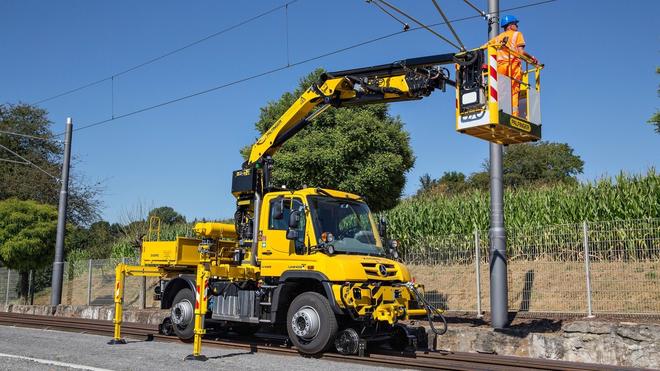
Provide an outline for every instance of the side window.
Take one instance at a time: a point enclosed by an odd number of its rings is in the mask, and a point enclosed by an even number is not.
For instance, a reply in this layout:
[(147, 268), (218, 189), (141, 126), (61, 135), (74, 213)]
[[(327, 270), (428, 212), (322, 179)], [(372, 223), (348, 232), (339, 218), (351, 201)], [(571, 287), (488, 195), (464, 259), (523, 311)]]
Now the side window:
[[(269, 202), (269, 230), (279, 230), (286, 231), (288, 228), (289, 218), (292, 210), (304, 210), (301, 200), (296, 198), (292, 203), (290, 198), (280, 199), (282, 198), (275, 198)], [(302, 216), (298, 229), (298, 238), (295, 242), (296, 253), (301, 254), (304, 252), (304, 243), (306, 218)], [(279, 207), (279, 203), (283, 203), (282, 208)], [(281, 214), (278, 212), (281, 208)]]
[(288, 222), (291, 209), (290, 208), (290, 199), (283, 199), (284, 206), (280, 215), (277, 215), (279, 210), (279, 205), (283, 200), (279, 198), (274, 198), (276, 199), (271, 200), (269, 206), (269, 230), (287, 230), (288, 226)]
[(298, 238), (294, 241), (295, 245), (295, 252), (300, 255), (305, 254), (305, 245), (304, 241), (305, 237), (306, 219), (306, 216), (304, 211), (304, 207), (302, 203), (299, 199), (294, 199), (293, 204), (292, 210), (302, 210), (303, 212), (301, 216), (299, 225), (298, 230)]

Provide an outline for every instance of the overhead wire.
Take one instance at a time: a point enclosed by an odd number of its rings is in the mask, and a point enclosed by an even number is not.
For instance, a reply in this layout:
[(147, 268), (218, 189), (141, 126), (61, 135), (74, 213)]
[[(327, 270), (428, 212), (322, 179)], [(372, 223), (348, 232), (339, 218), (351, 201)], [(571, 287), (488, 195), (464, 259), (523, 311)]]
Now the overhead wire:
[(487, 13), (482, 10), (468, 0), (463, 0), (467, 5), (476, 11), (481, 15), (479, 16), (486, 17), (487, 15)]
[(0, 162), (6, 162), (20, 164), (28, 164), (27, 162), (23, 161), (19, 161), (7, 159), (0, 158)]
[(13, 151), (7, 147), (1, 144), (0, 143), (0, 148), (2, 148), (11, 153), (22, 160), (26, 162), (25, 163), (30, 165), (34, 167), (55, 180), (58, 182), (61, 180), (55, 176), (54, 176), (48, 172), (32, 162), (24, 157)]
[(378, 7), (379, 9), (389, 16), (394, 19), (398, 22), (402, 24), (404, 32), (410, 29), (410, 27), (408, 23), (404, 22), (392, 14), (380, 5), (377, 1), (371, 0), (367, 0), (368, 3), (371, 3)]
[[(398, 31), (387, 34), (338, 49), (283, 66), (271, 69), (260, 73), (236, 80), (207, 89), (146, 107), (107, 119), (80, 126), (73, 130), (78, 131), (105, 124), (119, 119), (124, 118), (165, 106), (171, 104), (194, 97), (212, 92), (284, 70), (304, 64), (336, 54), (396, 36), (408, 32), (444, 25), (446, 22), (438, 22), (418, 27), (414, 27), (407, 31)], [(546, 4), (558, 1), (559, 0), (545, 0), (537, 2), (504, 9), (500, 11), (508, 11)], [(468, 16), (452, 19), (451, 22), (459, 22), (479, 18), (482, 16)], [(64, 135), (66, 133), (62, 132), (55, 135), (57, 137)]]
[(33, 104), (39, 104), (64, 96), (74, 93), (87, 88), (115, 78), (133, 71), (153, 63), (201, 43), (218, 36), (263, 17), (272, 13), (280, 9), (285, 8), (299, 0), (291, 0), (286, 3), (261, 13), (228, 27), (183, 46), (160, 55), (138, 64), (116, 73), (106, 77), (80, 86), (51, 96), (34, 102)]
[(390, 4), (384, 0), (373, 0), (378, 1), (405, 17), (409, 19), (433, 34), (442, 40), (459, 50), (462, 49), (457, 45), (447, 38), (438, 33), (425, 24), (413, 17), (402, 11), (396, 7)]
[(463, 43), (459, 37), (455, 30), (451, 24), (451, 22), (446, 16), (439, 5), (436, 0), (432, 0), (433, 3), (437, 10), (452, 33), (459, 44), (462, 51), (465, 51), (466, 49)]
[(55, 138), (50, 138), (35, 136), (27, 134), (20, 133), (7, 131), (3, 130), (0, 130), (0, 134), (16, 136), (28, 138), (37, 140), (50, 141), (57, 141), (61, 142), (62, 140)]

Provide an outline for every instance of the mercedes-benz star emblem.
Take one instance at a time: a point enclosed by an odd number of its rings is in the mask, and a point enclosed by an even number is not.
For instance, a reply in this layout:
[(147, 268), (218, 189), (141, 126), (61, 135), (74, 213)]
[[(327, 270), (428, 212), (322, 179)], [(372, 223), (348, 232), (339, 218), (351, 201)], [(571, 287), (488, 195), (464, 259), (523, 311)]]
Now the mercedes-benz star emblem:
[(387, 274), (387, 270), (386, 266), (381, 264), (378, 269), (381, 276), (386, 276)]

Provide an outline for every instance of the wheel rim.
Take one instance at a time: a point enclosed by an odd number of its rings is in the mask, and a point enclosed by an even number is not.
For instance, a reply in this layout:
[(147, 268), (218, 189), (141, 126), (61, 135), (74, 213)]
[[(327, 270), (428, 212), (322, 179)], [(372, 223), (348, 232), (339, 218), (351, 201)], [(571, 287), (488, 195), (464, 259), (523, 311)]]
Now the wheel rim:
[(303, 306), (293, 315), (290, 324), (293, 331), (297, 336), (306, 340), (310, 340), (314, 338), (318, 335), (320, 328), (320, 317), (317, 311), (313, 307), (307, 306)]
[(188, 299), (184, 299), (173, 306), (171, 310), (171, 318), (172, 322), (180, 328), (185, 328), (191, 323), (193, 316), (194, 311), (192, 304)]

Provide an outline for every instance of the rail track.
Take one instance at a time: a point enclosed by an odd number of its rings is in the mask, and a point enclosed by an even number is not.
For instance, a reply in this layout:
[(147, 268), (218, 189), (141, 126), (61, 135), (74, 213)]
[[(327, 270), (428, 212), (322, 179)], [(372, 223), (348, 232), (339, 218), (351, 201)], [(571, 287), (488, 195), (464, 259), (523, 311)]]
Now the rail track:
[[(379, 350), (377, 353), (370, 353), (366, 357), (348, 356), (335, 353), (326, 353), (320, 356), (329, 360), (354, 363), (387, 366), (396, 368), (446, 370), (583, 370), (621, 370), (626, 368), (591, 364), (486, 354), (455, 352), (441, 352), (420, 351), (413, 353), (408, 353)], [(91, 333), (111, 336), (113, 332), (112, 321), (9, 313), (0, 313), (0, 325), (52, 329), (83, 333)], [(296, 349), (285, 345), (282, 341), (263, 339), (213, 339), (209, 336), (202, 341), (205, 348), (216, 347), (245, 349), (255, 353), (260, 352), (275, 354), (299, 356)], [(122, 326), (122, 333), (127, 337), (159, 341), (178, 342), (177, 338), (160, 334), (157, 326), (125, 322)]]

